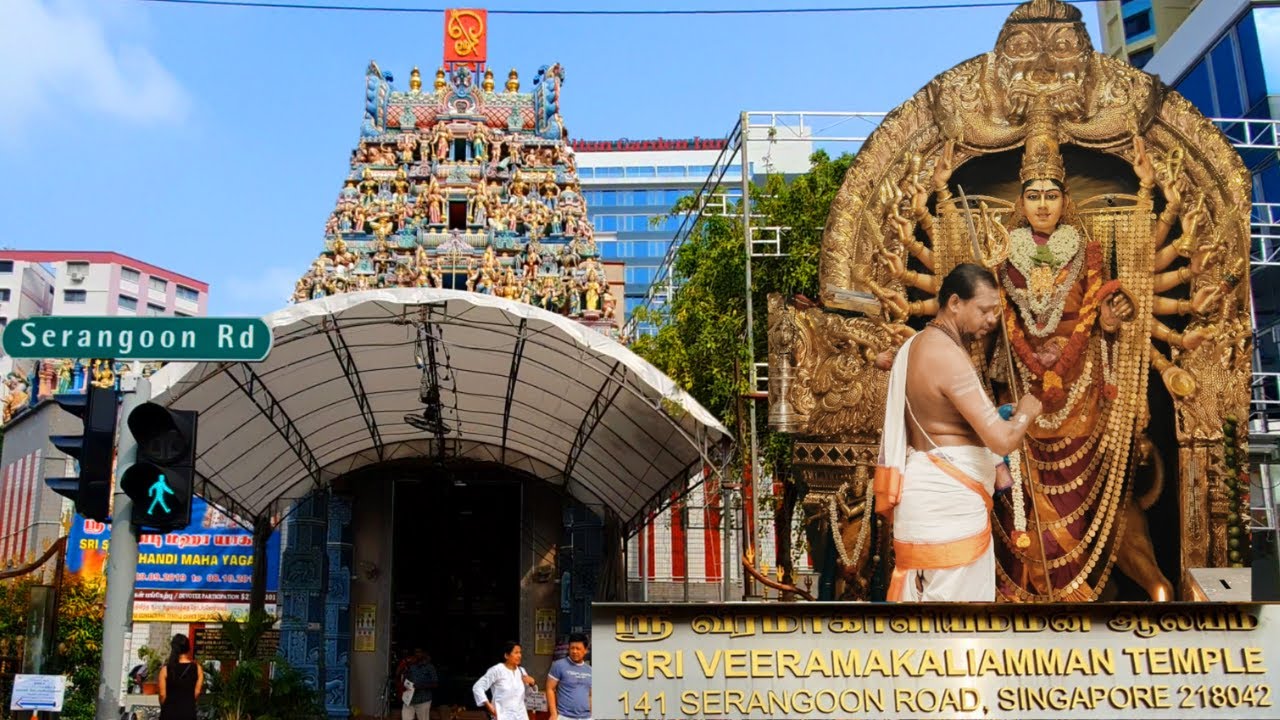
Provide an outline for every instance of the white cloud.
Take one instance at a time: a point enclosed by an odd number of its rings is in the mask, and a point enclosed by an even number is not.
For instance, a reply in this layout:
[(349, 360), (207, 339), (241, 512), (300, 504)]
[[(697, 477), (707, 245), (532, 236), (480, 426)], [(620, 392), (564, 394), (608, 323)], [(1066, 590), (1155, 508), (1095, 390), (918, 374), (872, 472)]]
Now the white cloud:
[(256, 274), (250, 275), (243, 272), (246, 268), (239, 269), (221, 283), (210, 283), (210, 315), (264, 315), (286, 306), (298, 279), (306, 272), (307, 267), (286, 267), (269, 267)]
[(112, 3), (71, 0), (1, 0), (0, 5), (0, 111), (0, 132), (12, 140), (17, 132), (29, 126), (55, 118), (59, 113), (78, 112), (108, 116), (135, 123), (174, 121), (183, 119), (189, 105), (188, 95), (173, 75), (141, 44), (123, 37), (136, 31), (139, 15), (111, 9)]

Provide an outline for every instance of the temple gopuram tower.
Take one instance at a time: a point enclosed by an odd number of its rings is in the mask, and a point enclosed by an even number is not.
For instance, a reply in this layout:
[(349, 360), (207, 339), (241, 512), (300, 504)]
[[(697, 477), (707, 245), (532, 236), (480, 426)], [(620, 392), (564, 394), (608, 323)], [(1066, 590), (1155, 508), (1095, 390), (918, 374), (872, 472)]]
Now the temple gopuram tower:
[[(498, 88), (493, 72), (480, 61), (457, 59), (461, 40), (446, 43), (446, 61), (427, 87), (417, 67), (412, 70), (407, 91), (394, 89), (392, 75), (371, 62), (366, 73), (364, 114), (359, 143), (351, 155), (351, 168), (324, 228), (324, 249), (296, 285), (292, 300), (300, 302), (340, 293), (395, 287), (432, 287), (494, 295), (566, 315), (617, 339), (622, 319), (616, 304), (624, 282), (624, 263), (601, 263), (595, 236), (579, 186), (574, 155), (559, 108), (564, 72), (558, 63), (538, 68), (528, 92), (522, 92), (518, 72), (512, 68)], [(454, 37), (449, 21), (445, 34)]]

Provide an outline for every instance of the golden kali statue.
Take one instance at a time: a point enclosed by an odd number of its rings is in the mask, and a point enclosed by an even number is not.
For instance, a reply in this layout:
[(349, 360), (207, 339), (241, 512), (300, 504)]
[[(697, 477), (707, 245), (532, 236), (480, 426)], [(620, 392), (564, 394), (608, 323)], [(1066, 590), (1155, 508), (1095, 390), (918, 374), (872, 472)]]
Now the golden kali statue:
[[(845, 565), (866, 574), (866, 468), (874, 464), (879, 415), (866, 409), (868, 397), (882, 396), (888, 373), (874, 361), (888, 338), (896, 344), (936, 310), (939, 279), (961, 262), (978, 262), (996, 271), (1003, 301), (1001, 329), (973, 353), (991, 392), (1003, 403), (1033, 392), (1046, 406), (1022, 450), (1009, 457), (1019, 483), (996, 503), (997, 583), (1003, 598), (1015, 601), (1072, 601), (1104, 598), (1113, 568), (1133, 578), (1154, 600), (1172, 599), (1187, 577), (1167, 579), (1174, 570), (1243, 563), (1243, 553), (1225, 531), (1248, 511), (1248, 502), (1227, 492), (1224, 426), (1247, 416), (1251, 360), (1247, 329), (1250, 175), (1223, 135), (1184, 99), (1133, 67), (1092, 51), (1078, 10), (1058, 0), (1032, 0), (1013, 10), (992, 51), (943, 73), (887, 118), (858, 154), (833, 205), (822, 246), (820, 278), (824, 306), (869, 313), (868, 318), (844, 317), (770, 299), (770, 423), (798, 435), (797, 468), (822, 497), (839, 497), (846, 526), (829, 528)], [(810, 446), (848, 448), (847, 482), (805, 468)], [(1162, 517), (1181, 528), (1180, 547), (1154, 547), (1143, 511), (1159, 501)], [(1148, 388), (1148, 369), (1162, 380)]]

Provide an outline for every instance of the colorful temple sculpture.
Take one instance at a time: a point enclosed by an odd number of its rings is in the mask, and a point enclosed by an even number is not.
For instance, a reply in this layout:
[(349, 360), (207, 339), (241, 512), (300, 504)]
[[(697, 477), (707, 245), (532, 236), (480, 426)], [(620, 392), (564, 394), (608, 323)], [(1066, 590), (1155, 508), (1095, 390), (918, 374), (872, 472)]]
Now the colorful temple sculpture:
[(564, 73), (559, 63), (540, 68), (528, 93), (521, 92), (518, 74), (513, 68), (499, 91), (491, 69), (478, 79), (467, 64), (436, 71), (432, 87), (425, 89), (418, 69), (412, 71), (407, 92), (392, 89), (392, 76), (371, 63), (366, 76), (366, 103), (359, 145), (352, 155), (350, 172), (325, 227), (325, 249), (297, 283), (292, 300), (301, 302), (340, 293), (390, 287), (426, 287), (470, 291), (526, 303), (569, 316), (616, 339), (621, 323), (618, 301), (624, 279), (622, 263), (602, 263), (579, 185), (574, 155), (560, 112), (560, 94)]
[(13, 368), (0, 384), (0, 426), (6, 424), (24, 411), (57, 394), (85, 393), (90, 385), (118, 389), (124, 377), (133, 372), (148, 376), (162, 365), (157, 362), (132, 362), (97, 359), (90, 360), (72, 359), (46, 359), (42, 360), (14, 362)]
[[(1251, 175), (1225, 137), (1186, 100), (1143, 71), (1093, 50), (1078, 10), (1059, 0), (1031, 0), (1012, 11), (993, 50), (944, 72), (890, 114), (860, 150), (831, 209), (821, 248), (821, 306), (769, 299), (770, 423), (796, 437), (793, 472), (806, 483), (810, 538), (838, 597), (876, 597), (893, 555), (886, 522), (876, 517), (871, 489), (889, 374), (875, 362), (936, 314), (940, 280), (959, 262), (979, 262), (996, 273), (1003, 300), (1002, 338), (972, 348), (975, 365), (996, 402), (1033, 392), (1046, 408), (1010, 461), (1017, 478), (1012, 492), (996, 499), (992, 522), (1000, 596), (1013, 602), (1194, 598), (1190, 569), (1248, 566), (1249, 481), (1246, 449), (1252, 351), (1249, 278)], [(1021, 199), (1024, 183), (1048, 180), (1066, 190), (1061, 217), (1036, 241)]]

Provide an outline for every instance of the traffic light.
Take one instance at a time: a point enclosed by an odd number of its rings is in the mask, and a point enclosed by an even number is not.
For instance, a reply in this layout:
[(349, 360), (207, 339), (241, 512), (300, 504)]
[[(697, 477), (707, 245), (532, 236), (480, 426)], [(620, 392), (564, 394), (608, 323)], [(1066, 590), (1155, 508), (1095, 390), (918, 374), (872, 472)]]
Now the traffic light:
[(126, 422), (137, 443), (136, 461), (124, 471), (121, 482), (122, 490), (133, 500), (132, 523), (138, 529), (164, 533), (184, 529), (190, 524), (195, 477), (195, 462), (198, 414), (193, 411), (172, 410), (148, 401), (133, 409)]
[(83, 435), (59, 435), (49, 436), (54, 447), (78, 461), (78, 477), (54, 477), (45, 479), (45, 484), (57, 493), (74, 501), (76, 511), (85, 517), (105, 523), (110, 520), (110, 502), (113, 486), (113, 466), (115, 437), (117, 422), (117, 395), (114, 389), (90, 386), (87, 392), (58, 394), (54, 396), (55, 403), (83, 420)]

